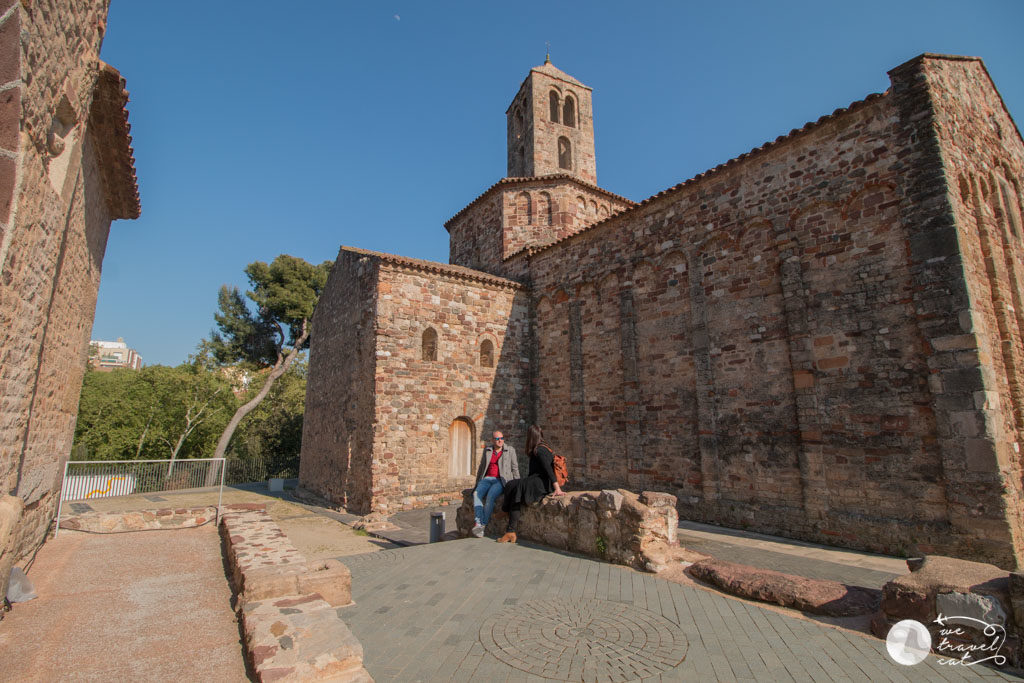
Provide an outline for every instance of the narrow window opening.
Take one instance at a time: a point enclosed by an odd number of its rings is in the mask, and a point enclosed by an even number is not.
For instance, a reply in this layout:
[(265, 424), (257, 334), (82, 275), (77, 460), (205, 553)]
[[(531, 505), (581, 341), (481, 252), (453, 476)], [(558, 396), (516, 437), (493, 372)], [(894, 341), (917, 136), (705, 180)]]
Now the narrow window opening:
[(559, 99), (558, 94), (554, 91), (549, 92), (550, 120), (555, 123), (559, 123)]
[(422, 360), (427, 361), (437, 361), (437, 342), (438, 340), (436, 331), (432, 328), (428, 327), (424, 332), (422, 338)]
[(570, 96), (566, 96), (563, 108), (563, 114), (562, 118), (564, 125), (571, 127), (575, 127), (576, 123), (574, 99)]
[(568, 138), (564, 137), (558, 137), (558, 158), (559, 168), (568, 170), (572, 170), (572, 159), (571, 144)]
[(493, 368), (494, 366), (494, 348), (493, 344), (490, 340), (486, 339), (481, 343), (480, 350), (480, 367)]

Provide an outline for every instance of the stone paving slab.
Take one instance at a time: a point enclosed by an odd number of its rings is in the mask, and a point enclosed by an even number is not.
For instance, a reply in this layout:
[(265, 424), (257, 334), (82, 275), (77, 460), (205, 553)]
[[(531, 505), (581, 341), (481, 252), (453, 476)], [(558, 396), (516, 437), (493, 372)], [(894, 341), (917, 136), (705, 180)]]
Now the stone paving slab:
[(934, 656), (911, 668), (898, 665), (889, 660), (882, 640), (692, 587), (676, 584), (619, 566), (539, 547), (500, 544), (484, 539), (465, 539), (339, 558), (352, 571), (354, 604), (338, 611), (364, 647), (364, 666), (377, 681), (522, 681), (533, 680), (616, 681), (755, 680), (872, 681), (1012, 679), (1005, 671), (940, 666)]

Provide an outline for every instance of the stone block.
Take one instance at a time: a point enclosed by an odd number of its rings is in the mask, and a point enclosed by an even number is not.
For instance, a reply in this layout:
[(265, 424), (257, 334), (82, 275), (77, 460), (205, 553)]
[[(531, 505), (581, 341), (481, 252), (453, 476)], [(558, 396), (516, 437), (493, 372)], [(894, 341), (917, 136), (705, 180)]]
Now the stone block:
[(298, 593), (318, 593), (329, 604), (334, 607), (351, 604), (351, 574), (347, 567), (337, 560), (330, 559), (319, 561), (309, 562), (305, 572), (297, 575)]
[(337, 611), (316, 595), (286, 600), (271, 600), (249, 603), (242, 610), (243, 627), (248, 658), (260, 681), (343, 681), (360, 682), (373, 680), (362, 666), (363, 651), (360, 643), (344, 623)]
[(623, 500), (622, 494), (617, 491), (611, 490), (604, 490), (600, 492), (599, 499), (599, 503), (604, 509), (616, 512), (621, 508)]
[(826, 616), (853, 616), (873, 613), (879, 606), (879, 594), (877, 590), (848, 586), (834, 581), (816, 580), (711, 558), (694, 563), (687, 568), (687, 572), (700, 579), (716, 586), (731, 594)]
[[(940, 594), (979, 595), (1000, 605), (999, 611), (1004, 617), (1010, 610), (1009, 597), (1010, 581), (1008, 572), (993, 565), (934, 555), (925, 556), (918, 568), (885, 584), (883, 588), (882, 609), (890, 620), (915, 619), (927, 624), (933, 620), (941, 610), (937, 601)], [(943, 597), (943, 605), (966, 604), (967, 598)]]
[(998, 463), (995, 444), (991, 441), (987, 439), (977, 438), (970, 438), (966, 440), (966, 463), (969, 471), (978, 472), (994, 472), (998, 471)]
[[(549, 496), (538, 503), (523, 508), (517, 534), (521, 538), (649, 571), (659, 571), (666, 567), (667, 550), (677, 546), (678, 513), (675, 508), (676, 496), (657, 492), (645, 492), (639, 496), (625, 489), (596, 491), (575, 491), (559, 497)], [(464, 491), (463, 504), (455, 515), (460, 535), (468, 537), (473, 524), (472, 489)], [(506, 516), (496, 512), (488, 525), (487, 534), (499, 535), (505, 531)], [(654, 505), (645, 504), (642, 500), (648, 501)]]
[(14, 531), (21, 520), (24, 505), (21, 499), (15, 496), (3, 495), (0, 499), (0, 596), (6, 595), (7, 587), (11, 570), (17, 558), (17, 550), (14, 546)]
[(1005, 625), (1007, 621), (1006, 612), (998, 599), (991, 596), (972, 593), (949, 592), (936, 594), (936, 613), (948, 616), (955, 616), (966, 617), (979, 620), (986, 623)]
[(298, 581), (298, 572), (286, 572), (280, 567), (271, 566), (259, 569), (250, 569), (241, 574), (241, 588), (239, 592), (244, 601), (258, 601), (296, 595), (300, 593)]

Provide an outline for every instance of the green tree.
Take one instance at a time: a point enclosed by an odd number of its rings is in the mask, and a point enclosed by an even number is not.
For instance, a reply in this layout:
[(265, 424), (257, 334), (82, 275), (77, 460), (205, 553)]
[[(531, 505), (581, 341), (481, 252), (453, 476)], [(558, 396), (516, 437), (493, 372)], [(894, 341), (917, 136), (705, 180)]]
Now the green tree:
[(140, 370), (121, 369), (110, 372), (89, 371), (84, 378), (75, 435), (75, 445), (86, 449), (91, 459), (109, 460), (132, 459), (170, 459), (206, 457), (238, 404), (225, 378), (194, 360), (176, 367), (148, 366)]
[(232, 456), (250, 460), (261, 459), (266, 463), (268, 476), (292, 477), (297, 476), (301, 443), (305, 398), (307, 364), (300, 356), (274, 385), (264, 401), (241, 423), (231, 445), (230, 452)]
[(286, 372), (303, 349), (308, 348), (313, 310), (325, 285), (332, 263), (328, 261), (318, 265), (312, 265), (300, 258), (280, 254), (272, 263), (254, 262), (244, 269), (253, 288), (245, 294), (253, 303), (252, 309), (236, 288), (223, 285), (218, 296), (217, 328), (203, 345), (221, 365), (239, 365), (256, 370), (269, 370), (261, 387), (252, 398), (238, 408), (226, 426), (217, 444), (213, 457), (223, 457), (234, 433), (242, 419), (256, 408), (269, 393), (276, 380)]

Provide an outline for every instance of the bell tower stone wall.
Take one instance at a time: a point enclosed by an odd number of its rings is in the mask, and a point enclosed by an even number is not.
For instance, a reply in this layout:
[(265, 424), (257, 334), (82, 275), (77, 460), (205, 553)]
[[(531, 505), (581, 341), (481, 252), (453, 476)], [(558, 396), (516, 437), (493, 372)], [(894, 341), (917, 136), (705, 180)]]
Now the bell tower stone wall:
[(593, 127), (592, 90), (548, 62), (532, 69), (507, 111), (508, 149), (508, 177), (532, 177), (565, 173), (589, 183), (596, 184), (596, 164)]

